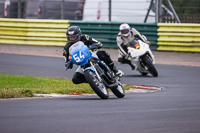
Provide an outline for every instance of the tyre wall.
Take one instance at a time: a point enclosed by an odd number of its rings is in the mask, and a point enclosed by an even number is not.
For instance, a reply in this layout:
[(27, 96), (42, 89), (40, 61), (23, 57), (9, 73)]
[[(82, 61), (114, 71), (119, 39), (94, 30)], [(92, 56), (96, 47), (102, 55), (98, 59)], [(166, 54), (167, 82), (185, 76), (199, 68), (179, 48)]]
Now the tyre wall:
[[(61, 20), (39, 19), (10, 19), (0, 18), (0, 43), (5, 44), (12, 44), (35, 45), (40, 45), (59, 46), (63, 46), (67, 43), (66, 35), (66, 31), (69, 26), (76, 25), (80, 27), (83, 34), (87, 34), (95, 38), (103, 43), (105, 48), (117, 48), (116, 41), (116, 37), (119, 31), (119, 27), (121, 23), (117, 22), (89, 22), (66, 20)], [(135, 28), (142, 34), (146, 36), (151, 43), (150, 47), (152, 50), (167, 51), (179, 51), (196, 52), (200, 52), (200, 24), (194, 24), (160, 23), (156, 24), (138, 23), (129, 23), (130, 26)]]

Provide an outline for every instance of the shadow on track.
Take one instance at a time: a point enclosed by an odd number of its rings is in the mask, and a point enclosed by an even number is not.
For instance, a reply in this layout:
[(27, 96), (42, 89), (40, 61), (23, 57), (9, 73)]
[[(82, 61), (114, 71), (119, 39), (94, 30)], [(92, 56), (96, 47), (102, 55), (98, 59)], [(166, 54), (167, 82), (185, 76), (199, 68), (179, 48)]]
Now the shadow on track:
[(156, 78), (150, 75), (145, 75), (147, 76), (141, 75), (128, 75), (126, 74), (121, 78), (126, 77), (135, 77), (144, 78), (148, 77), (149, 79), (149, 77)]

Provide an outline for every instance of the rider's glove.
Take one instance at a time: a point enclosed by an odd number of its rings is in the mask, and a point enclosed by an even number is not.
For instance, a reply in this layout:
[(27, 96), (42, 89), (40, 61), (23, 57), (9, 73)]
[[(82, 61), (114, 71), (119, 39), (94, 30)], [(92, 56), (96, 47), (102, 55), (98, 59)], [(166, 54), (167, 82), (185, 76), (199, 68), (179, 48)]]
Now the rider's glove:
[(88, 47), (92, 50), (93, 51), (94, 51), (101, 48), (103, 45), (101, 42), (96, 42), (98, 43), (94, 43)]
[(148, 42), (146, 36), (142, 35), (143, 39), (142, 40), (149, 45), (151, 45), (149, 41)]
[(89, 46), (89, 47), (92, 51), (98, 49), (98, 45), (99, 44), (95, 43)]
[(130, 54), (126, 54), (124, 57), (125, 59), (130, 60), (131, 57)]
[(69, 61), (65, 63), (66, 69), (66, 70), (71, 69), (73, 68), (73, 64)]
[(145, 42), (149, 45), (150, 45), (152, 44), (148, 41)]

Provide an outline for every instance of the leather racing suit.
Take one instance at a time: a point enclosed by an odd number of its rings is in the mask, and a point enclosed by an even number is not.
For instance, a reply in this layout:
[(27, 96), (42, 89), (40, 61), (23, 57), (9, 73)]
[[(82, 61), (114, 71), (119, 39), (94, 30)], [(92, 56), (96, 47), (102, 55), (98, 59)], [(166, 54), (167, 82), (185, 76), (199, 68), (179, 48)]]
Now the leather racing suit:
[(118, 58), (118, 62), (125, 63), (129, 64), (132, 68), (133, 70), (134, 68), (134, 67), (131, 63), (130, 61), (127, 47), (130, 45), (130, 41), (131, 42), (136, 38), (137, 38), (143, 41), (144, 42), (149, 43), (144, 36), (139, 33), (136, 29), (132, 28), (130, 30), (130, 35), (127, 37), (122, 36), (121, 32), (119, 32), (116, 39), (119, 53)]

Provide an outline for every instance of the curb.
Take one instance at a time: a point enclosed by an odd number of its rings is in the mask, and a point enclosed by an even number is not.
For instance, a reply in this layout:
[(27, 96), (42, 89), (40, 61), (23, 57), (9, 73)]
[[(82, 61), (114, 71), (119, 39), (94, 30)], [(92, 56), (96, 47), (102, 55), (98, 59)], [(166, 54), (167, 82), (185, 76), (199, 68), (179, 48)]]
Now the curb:
[[(159, 91), (163, 89), (160, 87), (155, 86), (143, 85), (132, 85), (132, 88), (128, 89), (130, 90), (125, 90), (125, 93), (149, 93)], [(40, 97), (64, 97), (79, 96), (93, 96), (97, 94), (78, 94), (74, 93), (68, 94), (59, 94), (53, 93), (51, 94), (36, 94), (33, 96)], [(113, 95), (112, 93), (109, 94)]]

